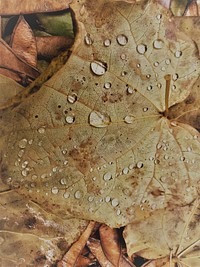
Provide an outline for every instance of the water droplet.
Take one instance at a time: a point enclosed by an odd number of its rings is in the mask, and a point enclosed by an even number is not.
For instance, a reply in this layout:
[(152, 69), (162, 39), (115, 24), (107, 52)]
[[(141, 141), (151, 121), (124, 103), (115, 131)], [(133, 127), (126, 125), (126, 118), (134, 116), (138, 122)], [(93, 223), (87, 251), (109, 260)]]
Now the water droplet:
[(136, 168), (141, 168), (145, 165), (142, 164), (144, 163), (140, 161), (138, 162), (137, 162), (136, 166), (138, 167)]
[(64, 155), (67, 153), (67, 149), (63, 149), (62, 152), (63, 156)]
[(127, 59), (126, 58), (126, 54), (122, 53), (124, 54), (121, 54), (120, 58), (123, 60)]
[(172, 77), (172, 78), (175, 82), (178, 78), (179, 76), (176, 72)]
[(161, 69), (161, 71), (165, 71), (167, 69), (163, 66)]
[(165, 176), (161, 176), (160, 179), (161, 182), (164, 183), (166, 182), (167, 178)]
[(106, 82), (104, 85), (105, 90), (106, 89), (110, 89), (111, 87), (111, 83), (110, 82)]
[(164, 155), (164, 159), (167, 160), (169, 159), (169, 156), (168, 155)]
[(161, 82), (160, 84), (159, 82), (157, 85), (158, 88), (161, 88), (162, 86)]
[(119, 209), (118, 208), (116, 213), (118, 217), (121, 213), (121, 210)]
[(173, 121), (169, 123), (171, 124), (170, 125), (174, 127), (176, 127), (178, 125), (177, 122)]
[(98, 178), (94, 177), (92, 179), (93, 181), (97, 181), (95, 180)]
[(174, 84), (172, 87), (173, 90), (176, 90), (176, 86)]
[(123, 77), (127, 75), (127, 72), (126, 71), (122, 71), (121, 76)]
[(108, 202), (106, 203), (110, 202), (111, 199), (110, 196), (106, 196), (105, 201), (106, 202)]
[(70, 197), (70, 193), (69, 192), (65, 192), (63, 195), (64, 198), (66, 199)]
[(161, 149), (162, 148), (162, 144), (160, 143), (158, 143), (156, 147), (158, 148), (156, 149)]
[(94, 198), (93, 196), (89, 196), (88, 199), (89, 202), (91, 202), (95, 199)]
[(157, 60), (155, 63), (154, 61), (154, 66), (157, 67), (159, 66), (159, 62)]
[(60, 190), (56, 187), (53, 187), (51, 190), (51, 191), (53, 194), (57, 194), (59, 191)]
[(53, 167), (52, 171), (55, 173), (58, 169), (57, 167)]
[(28, 161), (24, 161), (22, 164), (22, 168), (26, 168), (28, 164)]
[(42, 134), (45, 133), (45, 129), (46, 128), (42, 127), (38, 129), (38, 132)]
[(166, 59), (165, 62), (166, 65), (168, 65), (172, 62), (171, 61), (170, 59)]
[(60, 181), (60, 182), (62, 185), (66, 185), (67, 183), (67, 182), (66, 178), (62, 178)]
[(148, 160), (153, 161), (154, 159), (154, 157), (152, 156), (148, 158), (150, 159)]
[(188, 152), (191, 152), (192, 150), (191, 146), (190, 148), (189, 146), (187, 149)]
[(159, 39), (155, 40), (153, 43), (153, 47), (156, 49), (161, 49), (162, 48), (164, 43), (163, 40)]
[(195, 140), (198, 139), (198, 135), (194, 135), (193, 137)]
[(135, 118), (133, 117), (135, 116), (128, 115), (124, 118), (124, 122), (128, 124), (129, 124), (133, 123)]
[(79, 191), (76, 191), (74, 196), (75, 196), (76, 199), (80, 199), (82, 196), (82, 192), (78, 190)]
[(129, 86), (127, 89), (127, 93), (129, 94), (133, 94), (134, 91), (132, 87)]
[(185, 157), (183, 156), (181, 156), (180, 159), (181, 161), (185, 161)]
[(106, 64), (99, 61), (95, 61), (93, 62), (92, 62), (90, 66), (91, 66), (91, 69), (93, 73), (99, 76), (103, 75), (103, 73), (104, 75), (107, 69)]
[(145, 112), (149, 111), (148, 110), (148, 107), (144, 107), (143, 110)]
[(88, 45), (92, 45), (93, 41), (93, 40), (90, 35), (91, 34), (86, 34), (84, 39), (86, 44)]
[(144, 44), (141, 44), (137, 45), (136, 49), (138, 53), (142, 55), (145, 54), (146, 50), (147, 52), (147, 46)]
[(152, 75), (148, 74), (145, 76), (149, 79), (151, 76)]
[(149, 91), (151, 91), (153, 87), (150, 85), (147, 87), (148, 92)]
[(25, 148), (27, 144), (28, 140), (27, 142), (27, 139), (22, 139), (21, 141), (20, 139), (18, 146), (21, 148)]
[(72, 104), (76, 102), (77, 100), (77, 96), (74, 92), (73, 94), (67, 96), (67, 101)]
[(9, 179), (8, 177), (6, 181), (8, 182), (6, 183), (11, 183), (12, 179), (10, 176)]
[(68, 161), (66, 160), (62, 163), (65, 165), (69, 164), (68, 163)]
[(134, 169), (135, 165), (136, 164), (130, 164), (129, 167), (130, 170)]
[(139, 67), (140, 69), (141, 65), (139, 63), (136, 65), (138, 69)]
[(28, 174), (28, 173), (27, 169), (23, 169), (25, 170), (22, 170), (21, 174), (22, 172), (22, 176), (26, 177)]
[(154, 210), (156, 209), (157, 205), (155, 203), (151, 205), (151, 209)]
[(106, 39), (104, 42), (104, 45), (105, 47), (109, 47), (111, 44), (111, 40), (110, 39)]
[(75, 117), (74, 116), (70, 116), (70, 115), (66, 117), (65, 120), (68, 124), (70, 124), (74, 123), (75, 119)]
[(122, 174), (126, 174), (125, 175), (129, 173), (129, 168), (127, 167), (125, 167), (122, 172), (124, 173)]
[(128, 40), (127, 36), (123, 35), (125, 34), (121, 34), (117, 36), (117, 40), (118, 44), (123, 46), (127, 44)]
[(111, 180), (112, 176), (113, 175), (109, 172), (108, 172), (104, 174), (103, 179), (106, 181)]
[(177, 50), (174, 54), (176, 58), (180, 58), (182, 55), (182, 51)]
[(162, 14), (159, 14), (155, 17), (159, 20), (162, 18)]
[(97, 111), (92, 111), (89, 116), (89, 121), (90, 125), (91, 125), (98, 128), (102, 128), (107, 127), (110, 123), (111, 121), (110, 116), (104, 113), (101, 113)]
[(118, 199), (114, 198), (113, 200), (112, 198), (111, 204), (114, 208), (115, 207), (119, 205), (119, 203)]

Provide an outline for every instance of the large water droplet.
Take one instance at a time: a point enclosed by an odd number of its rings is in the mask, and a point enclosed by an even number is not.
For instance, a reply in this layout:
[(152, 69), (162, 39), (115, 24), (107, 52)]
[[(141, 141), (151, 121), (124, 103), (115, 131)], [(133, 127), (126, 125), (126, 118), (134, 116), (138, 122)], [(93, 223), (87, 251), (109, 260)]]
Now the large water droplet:
[(145, 54), (147, 50), (147, 46), (144, 44), (141, 44), (137, 45), (136, 49), (138, 53), (143, 55), (144, 54)]
[(162, 48), (164, 43), (161, 39), (158, 39), (153, 42), (153, 47), (156, 49), (161, 49)]
[(110, 116), (104, 113), (103, 113), (96, 111), (92, 111), (89, 116), (89, 124), (93, 126), (98, 128), (102, 128), (107, 127), (110, 123), (111, 121)]
[(93, 73), (99, 76), (103, 75), (103, 73), (104, 75), (107, 69), (107, 67), (105, 63), (99, 61), (95, 61), (93, 62), (92, 62), (90, 66), (91, 66), (91, 69)]
[(121, 34), (117, 36), (117, 40), (118, 44), (123, 46), (127, 44), (128, 40), (127, 36), (123, 35), (125, 34)]
[(18, 146), (21, 148), (25, 148), (27, 144), (28, 140), (27, 142), (27, 139), (22, 139), (21, 141), (20, 139)]

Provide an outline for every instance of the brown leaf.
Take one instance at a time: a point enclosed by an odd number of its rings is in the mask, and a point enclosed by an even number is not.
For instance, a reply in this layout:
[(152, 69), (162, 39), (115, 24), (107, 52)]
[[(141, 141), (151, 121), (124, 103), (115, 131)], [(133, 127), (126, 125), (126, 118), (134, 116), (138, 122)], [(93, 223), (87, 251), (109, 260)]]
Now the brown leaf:
[(67, 252), (62, 259), (58, 264), (58, 267), (76, 266), (75, 265), (78, 259), (80, 254), (84, 247), (96, 223), (91, 221), (88, 225), (84, 232), (82, 234), (79, 238), (71, 247)]
[(111, 267), (115, 267), (116, 266), (112, 264), (105, 255), (101, 246), (101, 244), (99, 240), (92, 238), (91, 238), (87, 241), (87, 245), (91, 251), (95, 256), (102, 267), (107, 267), (107, 266)]
[(26, 21), (23, 16), (20, 16), (20, 17), (14, 29), (10, 44), (13, 50), (16, 54), (17, 55), (27, 63), (33, 67), (36, 68), (37, 62), (37, 56), (36, 41), (32, 31), (29, 25)]
[(22, 84), (24, 80), (28, 80), (29, 81), (35, 79), (39, 74), (37, 70), (29, 65), (14, 52), (7, 44), (7, 43), (0, 39), (0, 52), (1, 56), (0, 61), (0, 71), (1, 73), (1, 68), (4, 69), (9, 70), (13, 72), (18, 75), (18, 76), (21, 80)]
[(185, 11), (185, 16), (199, 16), (199, 12), (198, 7), (196, 0), (194, 0), (190, 2), (187, 7)]
[(121, 254), (121, 249), (118, 237), (118, 234), (116, 229), (113, 229), (106, 225), (101, 225), (99, 229), (101, 244), (105, 255), (108, 259), (114, 266), (118, 266)]
[(5, 15), (24, 14), (46, 12), (62, 10), (68, 8), (69, 4), (72, 0), (56, 0), (58, 1), (52, 0), (37, 0), (31, 1), (25, 0), (20, 2), (17, 0), (9, 0), (9, 4), (4, 2), (8, 1), (6, 0), (0, 0), (0, 15)]
[(58, 55), (61, 51), (71, 47), (74, 41), (74, 39), (68, 37), (62, 36), (46, 36), (44, 37), (36, 37), (36, 41), (37, 47), (38, 57), (52, 58)]

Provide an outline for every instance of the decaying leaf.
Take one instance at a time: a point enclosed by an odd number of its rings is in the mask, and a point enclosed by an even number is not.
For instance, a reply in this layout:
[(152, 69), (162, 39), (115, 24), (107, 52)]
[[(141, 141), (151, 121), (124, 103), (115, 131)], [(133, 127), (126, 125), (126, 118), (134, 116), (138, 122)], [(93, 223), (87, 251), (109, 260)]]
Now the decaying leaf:
[(177, 266), (181, 266), (195, 267), (199, 266), (200, 260), (200, 240), (199, 201), (197, 198), (191, 205), (183, 207), (176, 208), (163, 211), (157, 211), (150, 217), (141, 223), (131, 224), (127, 226), (124, 234), (128, 249), (128, 252), (130, 256), (137, 251), (137, 254), (149, 259), (156, 259), (168, 256), (168, 259), (164, 265), (163, 260), (159, 260), (157, 265), (155, 260), (155, 266)]
[[(102, 222), (114, 227), (139, 222), (144, 223), (167, 212), (174, 222), (178, 209), (187, 218), (188, 211), (196, 202), (199, 192), (200, 178), (198, 174), (200, 151), (198, 131), (188, 124), (169, 118), (173, 106), (182, 102), (189, 96), (200, 72), (197, 46), (185, 33), (180, 30), (170, 12), (155, 1), (141, 1), (137, 3), (120, 1), (100, 1), (96, 2), (86, 1), (73, 1), (71, 7), (75, 15), (78, 31), (71, 55), (63, 68), (39, 89), (31, 91), (30, 95), (19, 102), (17, 98), (13, 100), (14, 105), (1, 111), (2, 119), (0, 123), (1, 135), (0, 147), (2, 155), (1, 166), (1, 178), (3, 183), (22, 196), (38, 203), (43, 209), (63, 218), (72, 217)], [(169, 252), (168, 247), (160, 257)], [(157, 251), (156, 245), (151, 249)]]

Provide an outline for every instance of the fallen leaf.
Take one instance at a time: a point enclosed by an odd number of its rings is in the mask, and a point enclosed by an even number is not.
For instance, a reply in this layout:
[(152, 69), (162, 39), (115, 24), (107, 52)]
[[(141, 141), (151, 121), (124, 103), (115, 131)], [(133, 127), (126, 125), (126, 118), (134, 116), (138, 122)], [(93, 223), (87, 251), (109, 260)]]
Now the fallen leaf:
[(14, 29), (10, 45), (17, 55), (27, 63), (33, 67), (36, 68), (37, 62), (37, 54), (36, 41), (32, 31), (30, 27), (26, 21), (23, 16), (21, 16), (18, 21)]
[(71, 1), (67, 0), (63, 1), (64, 0), (56, 0), (58, 1), (50, 0), (35, 0), (31, 2), (27, 0), (20, 2), (17, 0), (9, 0), (9, 4), (5, 2), (8, 0), (0, 0), (0, 15), (6, 15), (23, 14), (27, 14), (40, 12), (44, 12), (57, 11), (66, 9)]
[(75, 265), (76, 263), (79, 257), (79, 256), (83, 249), (89, 237), (90, 236), (95, 225), (95, 222), (91, 221), (88, 225), (84, 232), (82, 234), (79, 238), (72, 246), (67, 252), (62, 259), (58, 264), (58, 267), (76, 266)]
[(14, 74), (13, 78), (18, 77), (22, 84), (25, 83), (25, 84), (35, 79), (39, 74), (39, 72), (34, 68), (29, 65), (21, 58), (8, 46), (6, 42), (1, 39), (0, 40), (0, 52), (1, 56), (0, 61), (0, 73), (4, 74), (4, 76), (7, 72), (5, 74), (4, 70), (9, 70), (10, 73), (14, 72)]
[[(72, 217), (102, 222), (114, 227), (118, 227), (139, 221), (169, 209), (180, 210), (194, 201), (199, 193), (198, 163), (199, 159), (199, 132), (190, 125), (167, 119), (172, 106), (182, 102), (188, 97), (200, 73), (197, 48), (193, 41), (177, 27), (171, 13), (155, 1), (133, 3), (106, 1), (91, 2), (87, 0), (82, 2), (75, 2), (70, 6), (75, 15), (78, 31), (71, 55), (64, 67), (38, 90), (34, 91), (21, 101), (14, 101), (15, 105), (1, 111), (1, 138), (0, 145), (2, 153), (1, 170), (1, 181), (23, 196), (37, 203), (46, 210), (61, 217)], [(20, 160), (20, 166), (14, 165)], [(32, 182), (32, 176), (37, 178)]]
[[(157, 265), (155, 260), (155, 266), (178, 266), (185, 266), (192, 267), (200, 265), (200, 234), (199, 210), (200, 205), (198, 199), (188, 206), (169, 209), (162, 211), (157, 211), (151, 216), (143, 222), (128, 225), (125, 230), (124, 235), (127, 246), (129, 257), (134, 253), (148, 259), (156, 259), (168, 256), (168, 259), (166, 265)], [(162, 263), (162, 260), (157, 261)]]

